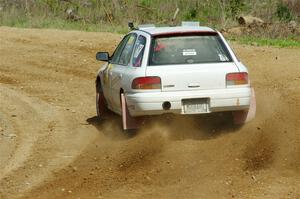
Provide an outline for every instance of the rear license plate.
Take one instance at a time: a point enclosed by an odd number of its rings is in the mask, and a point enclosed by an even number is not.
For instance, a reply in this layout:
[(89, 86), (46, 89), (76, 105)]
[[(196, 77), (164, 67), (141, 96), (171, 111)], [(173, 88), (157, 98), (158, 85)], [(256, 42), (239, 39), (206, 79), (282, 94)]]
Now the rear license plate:
[(185, 114), (193, 114), (208, 113), (209, 111), (208, 99), (206, 98), (201, 98), (197, 99), (186, 99), (182, 100), (182, 113)]

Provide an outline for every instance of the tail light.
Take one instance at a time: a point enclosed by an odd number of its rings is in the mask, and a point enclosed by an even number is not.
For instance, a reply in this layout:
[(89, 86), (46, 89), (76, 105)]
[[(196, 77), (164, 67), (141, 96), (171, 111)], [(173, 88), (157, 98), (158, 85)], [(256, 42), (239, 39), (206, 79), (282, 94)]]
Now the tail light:
[(135, 78), (132, 83), (132, 89), (161, 89), (161, 81), (160, 77), (137, 77), (139, 78)]
[(248, 84), (248, 73), (244, 72), (240, 72), (242, 73), (230, 73), (226, 75), (226, 85), (228, 86), (235, 85), (239, 85)]

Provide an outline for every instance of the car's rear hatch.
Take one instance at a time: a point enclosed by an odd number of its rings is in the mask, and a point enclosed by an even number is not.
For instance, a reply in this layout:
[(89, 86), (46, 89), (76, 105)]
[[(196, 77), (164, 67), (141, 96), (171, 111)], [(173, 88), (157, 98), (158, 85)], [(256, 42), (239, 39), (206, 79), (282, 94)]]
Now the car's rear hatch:
[(148, 66), (146, 70), (146, 76), (160, 76), (161, 80), (162, 91), (184, 91), (191, 90), (214, 89), (219, 89), (226, 88), (226, 74), (230, 73), (239, 72), (237, 66), (232, 62), (228, 62), (224, 63), (214, 63), (196, 64), (174, 65)]

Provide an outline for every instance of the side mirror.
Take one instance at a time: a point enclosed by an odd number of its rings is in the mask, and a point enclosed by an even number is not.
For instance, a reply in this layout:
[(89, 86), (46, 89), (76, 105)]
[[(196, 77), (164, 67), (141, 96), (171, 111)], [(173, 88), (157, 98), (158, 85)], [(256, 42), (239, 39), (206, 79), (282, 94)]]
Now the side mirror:
[(105, 62), (109, 61), (109, 53), (107, 52), (97, 52), (96, 56), (96, 60), (101, 61), (105, 61)]

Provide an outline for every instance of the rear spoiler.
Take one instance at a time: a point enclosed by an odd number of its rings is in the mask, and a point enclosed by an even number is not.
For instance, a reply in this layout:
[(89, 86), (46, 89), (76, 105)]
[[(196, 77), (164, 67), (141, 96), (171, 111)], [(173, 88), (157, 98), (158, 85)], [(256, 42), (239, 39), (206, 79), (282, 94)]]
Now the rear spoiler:
[(193, 36), (197, 35), (206, 36), (215, 36), (219, 34), (215, 31), (181, 31), (179, 32), (169, 32), (154, 34), (151, 36), (156, 37), (163, 37), (176, 36), (174, 37), (179, 36)]

